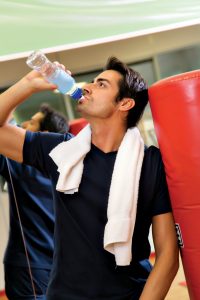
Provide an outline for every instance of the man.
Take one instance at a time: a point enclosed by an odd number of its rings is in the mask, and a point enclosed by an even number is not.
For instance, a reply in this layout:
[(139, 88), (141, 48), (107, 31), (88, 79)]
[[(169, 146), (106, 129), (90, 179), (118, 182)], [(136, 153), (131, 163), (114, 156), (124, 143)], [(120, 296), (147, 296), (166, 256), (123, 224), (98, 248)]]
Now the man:
[[(54, 216), (54, 208), (52, 192), (51, 181), (39, 171), (33, 167), (18, 163), (5, 157), (0, 154), (0, 173), (8, 184), (10, 216), (10, 225), (8, 242), (4, 258), (5, 284), (5, 289), (8, 299), (13, 300), (19, 300), (23, 299), (30, 300), (34, 299), (34, 289), (38, 297), (35, 299), (46, 299), (45, 295), (51, 269), (53, 256), (53, 251)], [(22, 123), (22, 127), (33, 132), (40, 131), (59, 132), (63, 133), (69, 130), (66, 118), (60, 113), (55, 111), (47, 105), (43, 103), (37, 113), (33, 115), (31, 119)]]
[(61, 113), (55, 110), (47, 104), (43, 103), (40, 107), (38, 112), (32, 116), (30, 120), (24, 121), (21, 125), (24, 129), (29, 130), (34, 132), (39, 131), (46, 131), (51, 132), (64, 133), (68, 132), (69, 128), (68, 122), (66, 117)]
[[(142, 77), (136, 72), (115, 58), (110, 58), (105, 70), (96, 77), (93, 82), (84, 86), (84, 96), (77, 102), (77, 110), (91, 123), (74, 138), (69, 133), (64, 136), (46, 133), (30, 133), (18, 128), (14, 128), (6, 124), (6, 119), (12, 109), (33, 93), (45, 89), (53, 89), (57, 87), (47, 82), (36, 72), (32, 71), (17, 83), (1, 95), (0, 104), (1, 115), (0, 122), (0, 130), (1, 142), (0, 151), (15, 160), (36, 166), (51, 178), (54, 190), (56, 210), (55, 243), (54, 261), (47, 296), (47, 300), (87, 300), (91, 299), (100, 300), (110, 299), (115, 300), (159, 300), (164, 298), (178, 269), (178, 247), (163, 167), (159, 152), (154, 146), (146, 150), (136, 127), (148, 100), (147, 87)], [(156, 261), (152, 271), (148, 261), (150, 250), (148, 239), (149, 228), (152, 222), (152, 226), (156, 255)]]

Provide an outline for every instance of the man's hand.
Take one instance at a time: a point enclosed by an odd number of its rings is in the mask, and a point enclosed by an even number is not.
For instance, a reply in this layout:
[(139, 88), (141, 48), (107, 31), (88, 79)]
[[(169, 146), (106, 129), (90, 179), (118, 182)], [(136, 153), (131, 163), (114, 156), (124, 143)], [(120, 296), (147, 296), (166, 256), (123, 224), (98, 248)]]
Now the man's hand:
[[(38, 71), (32, 70), (34, 71), (29, 72), (26, 76), (22, 78), (23, 83), (24, 87), (29, 88), (31, 93), (36, 93), (45, 90), (54, 90), (58, 87), (55, 84), (51, 83), (49, 83)], [(65, 71), (70, 75), (71, 75), (71, 73), (68, 69), (67, 71), (64, 65), (59, 63), (60, 62), (54, 62), (58, 67)]]
[(21, 81), (23, 84), (24, 88), (29, 88), (31, 93), (36, 93), (45, 90), (54, 90), (58, 87), (54, 84), (53, 83), (49, 83), (38, 71), (32, 70), (34, 71), (29, 72), (26, 76), (21, 79)]

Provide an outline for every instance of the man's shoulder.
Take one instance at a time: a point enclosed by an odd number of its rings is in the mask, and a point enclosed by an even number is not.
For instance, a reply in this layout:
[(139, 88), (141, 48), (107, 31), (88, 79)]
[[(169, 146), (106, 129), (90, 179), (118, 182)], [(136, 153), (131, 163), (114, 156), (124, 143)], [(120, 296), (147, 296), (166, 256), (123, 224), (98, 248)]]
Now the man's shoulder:
[(38, 145), (42, 145), (43, 148), (53, 148), (64, 141), (70, 140), (73, 136), (72, 134), (67, 132), (68, 133), (62, 134), (64, 133), (45, 132), (33, 132), (27, 131), (26, 133), (25, 144), (31, 144)]
[(145, 155), (144, 153), (145, 157), (151, 158), (155, 158), (154, 157), (158, 159), (161, 159), (161, 155), (160, 150), (159, 148), (153, 145), (149, 146), (149, 147), (145, 145)]
[(24, 164), (32, 166), (36, 168), (46, 175), (49, 176), (49, 170), (52, 169), (53, 171), (54, 166), (53, 162), (49, 155), (49, 154), (55, 147), (63, 142), (68, 140), (72, 138), (72, 135), (69, 133), (64, 134), (48, 132), (27, 132), (26, 135), (23, 150), (23, 160)]
[(143, 170), (144, 168), (146, 172), (158, 172), (162, 167), (163, 169), (163, 164), (160, 150), (159, 148), (153, 145), (150, 146), (145, 148), (145, 151), (143, 163)]

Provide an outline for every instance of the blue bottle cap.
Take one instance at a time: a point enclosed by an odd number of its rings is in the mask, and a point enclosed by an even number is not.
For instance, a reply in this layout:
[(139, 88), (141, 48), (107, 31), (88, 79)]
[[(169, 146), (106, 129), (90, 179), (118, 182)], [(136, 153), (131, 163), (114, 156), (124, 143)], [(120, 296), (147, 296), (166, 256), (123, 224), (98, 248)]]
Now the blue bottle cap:
[(71, 95), (71, 96), (74, 100), (78, 100), (82, 97), (83, 93), (81, 88), (77, 88)]

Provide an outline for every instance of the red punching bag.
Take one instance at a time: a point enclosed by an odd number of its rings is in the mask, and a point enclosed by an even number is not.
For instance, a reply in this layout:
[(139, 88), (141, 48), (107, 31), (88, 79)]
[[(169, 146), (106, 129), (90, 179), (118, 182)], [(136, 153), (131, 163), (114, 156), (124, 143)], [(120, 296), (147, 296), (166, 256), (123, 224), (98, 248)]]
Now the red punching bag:
[(178, 230), (179, 241), (181, 244), (181, 255), (190, 298), (191, 300), (200, 300), (200, 70), (196, 70), (167, 78), (159, 81), (151, 86), (149, 90), (150, 104), (156, 133), (165, 168), (167, 180), (176, 226)]

